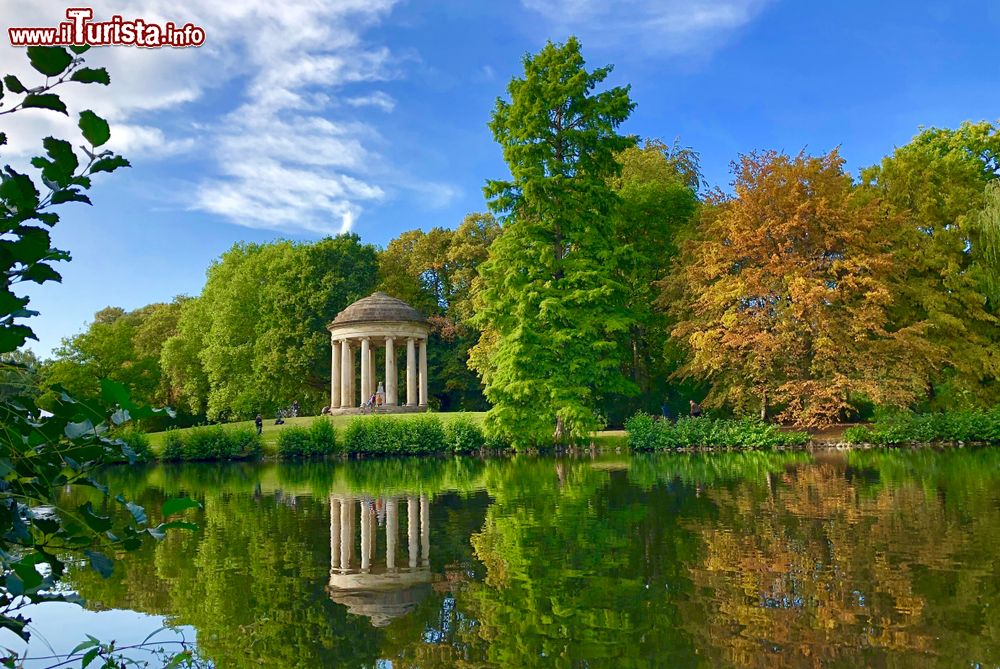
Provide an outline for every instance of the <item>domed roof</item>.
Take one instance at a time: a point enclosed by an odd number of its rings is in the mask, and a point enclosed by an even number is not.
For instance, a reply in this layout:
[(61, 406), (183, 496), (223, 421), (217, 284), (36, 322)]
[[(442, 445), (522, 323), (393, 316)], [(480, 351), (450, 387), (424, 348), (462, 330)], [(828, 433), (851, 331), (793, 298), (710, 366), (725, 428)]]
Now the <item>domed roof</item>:
[(379, 291), (374, 293), (351, 304), (338, 314), (332, 322), (330, 326), (351, 323), (381, 321), (426, 323), (426, 319), (415, 309), (403, 301)]

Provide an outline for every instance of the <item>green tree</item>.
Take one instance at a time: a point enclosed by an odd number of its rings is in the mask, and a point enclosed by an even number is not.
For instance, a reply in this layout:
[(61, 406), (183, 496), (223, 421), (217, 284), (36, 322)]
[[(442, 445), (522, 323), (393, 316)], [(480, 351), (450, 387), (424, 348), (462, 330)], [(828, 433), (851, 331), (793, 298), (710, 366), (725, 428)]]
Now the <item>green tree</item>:
[(376, 249), (361, 243), (357, 235), (343, 235), (310, 243), (278, 242), (266, 244), (237, 244), (210, 267), (202, 294), (182, 309), (176, 335), (166, 342), (160, 357), (165, 373), (193, 410), (204, 409), (211, 419), (249, 417), (261, 411), (270, 412), (298, 400), (306, 411), (316, 411), (329, 402), (330, 344), (326, 326), (346, 305), (369, 294), (375, 287), (377, 270)]
[(587, 72), (577, 39), (571, 38), (563, 45), (549, 43), (537, 54), (524, 57), (524, 78), (513, 78), (508, 88), (510, 102), (498, 98), (489, 126), (502, 149), (513, 179), (489, 181), (485, 189), (492, 210), (500, 216), (504, 226), (481, 270), (483, 281), (477, 325), (491, 335), (480, 340), (481, 353), (470, 360), (484, 381), (486, 395), (492, 404), (486, 428), (520, 445), (585, 436), (603, 423), (597, 412), (599, 397), (629, 387), (623, 375), (621, 338), (634, 321), (623, 306), (626, 292), (616, 274), (622, 252), (614, 240), (614, 215), (619, 199), (608, 182), (621, 169), (614, 156), (636, 142), (616, 132), (634, 107), (625, 86), (597, 93), (594, 89), (608, 77), (610, 66)]
[(883, 200), (900, 221), (892, 244), (900, 270), (896, 283), (892, 319), (896, 329), (924, 321), (931, 323), (927, 340), (944, 350), (945, 364), (926, 389), (931, 407), (961, 404), (992, 404), (1000, 399), (1000, 385), (995, 381), (1000, 373), (1000, 339), (998, 302), (988, 300), (988, 277), (997, 275), (996, 256), (989, 249), (997, 246), (997, 227), (981, 225), (987, 205), (987, 187), (1000, 178), (1000, 129), (990, 123), (964, 123), (957, 129), (927, 129), (862, 174), (866, 186)]
[(609, 182), (621, 199), (615, 220), (615, 239), (621, 250), (623, 260), (618, 268), (618, 279), (626, 289), (626, 305), (634, 320), (630, 329), (623, 334), (622, 345), (628, 353), (625, 364), (626, 373), (640, 391), (639, 396), (615, 395), (603, 399), (604, 412), (616, 425), (640, 409), (659, 414), (661, 402), (672, 404), (675, 415), (686, 408), (687, 399), (692, 393), (691, 385), (669, 379), (683, 359), (681, 351), (670, 338), (671, 319), (663, 310), (653, 308), (660, 291), (655, 284), (667, 276), (676, 262), (679, 241), (690, 234), (699, 205), (698, 191), (701, 181), (698, 155), (690, 149), (667, 145), (658, 140), (647, 140), (643, 146), (628, 148), (617, 156), (623, 171)]

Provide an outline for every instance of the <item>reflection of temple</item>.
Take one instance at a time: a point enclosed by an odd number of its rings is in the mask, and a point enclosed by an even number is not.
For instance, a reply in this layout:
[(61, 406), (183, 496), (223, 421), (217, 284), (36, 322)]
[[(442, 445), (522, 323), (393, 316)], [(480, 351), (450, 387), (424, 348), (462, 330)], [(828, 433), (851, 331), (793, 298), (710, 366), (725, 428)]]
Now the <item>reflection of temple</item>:
[[(407, 496), (405, 509), (407, 529), (406, 558), (400, 561), (399, 532), (399, 507), (402, 497), (375, 498), (330, 495), (331, 530), (331, 567), (328, 591), (333, 600), (348, 607), (351, 613), (368, 616), (376, 627), (386, 626), (392, 619), (410, 612), (431, 591), (429, 507), (428, 495)], [(384, 528), (384, 564), (379, 549), (379, 528)], [(356, 554), (357, 543), (356, 524), (360, 524), (360, 549)]]

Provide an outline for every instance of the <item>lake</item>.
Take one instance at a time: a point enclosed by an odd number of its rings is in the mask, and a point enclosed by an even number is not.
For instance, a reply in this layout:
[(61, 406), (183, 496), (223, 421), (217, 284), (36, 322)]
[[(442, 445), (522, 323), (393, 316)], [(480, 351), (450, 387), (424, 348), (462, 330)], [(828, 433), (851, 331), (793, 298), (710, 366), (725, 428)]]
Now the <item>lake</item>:
[[(103, 474), (106, 482), (143, 503), (154, 519), (164, 499), (183, 494), (201, 501), (204, 509), (186, 512), (201, 530), (170, 532), (165, 540), (128, 557), (108, 580), (84, 569), (72, 570), (68, 581), (87, 601), (87, 611), (63, 604), (35, 607), (37, 629), (56, 650), (74, 646), (86, 631), (103, 639), (139, 640), (163, 623), (175, 625), (220, 667), (1000, 667), (1000, 450), (926, 449), (803, 453), (733, 453), (639, 456), (387, 459), (330, 463), (190, 465), (111, 468)], [(36, 639), (32, 653), (48, 650)]]

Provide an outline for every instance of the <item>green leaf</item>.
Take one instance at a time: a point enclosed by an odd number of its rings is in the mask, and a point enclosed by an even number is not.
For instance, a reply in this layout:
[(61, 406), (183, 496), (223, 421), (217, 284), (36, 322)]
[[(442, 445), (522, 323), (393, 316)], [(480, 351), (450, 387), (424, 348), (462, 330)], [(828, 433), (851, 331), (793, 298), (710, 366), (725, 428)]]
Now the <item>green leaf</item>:
[(86, 110), (80, 113), (79, 126), (85, 139), (93, 146), (100, 146), (106, 143), (110, 138), (110, 130), (108, 122), (90, 110)]
[(110, 78), (108, 73), (105, 68), (81, 68), (73, 72), (75, 73), (69, 78), (73, 81), (83, 83), (99, 83), (105, 85), (110, 85)]
[(88, 635), (89, 638), (76, 646), (70, 653), (70, 655), (75, 655), (82, 651), (99, 645), (99, 640), (93, 637)]
[(57, 95), (53, 94), (29, 94), (24, 99), (22, 103), (22, 108), (36, 108), (47, 109), (60, 112), (68, 115), (67, 107)]
[(186, 497), (184, 498), (175, 498), (167, 500), (163, 505), (162, 510), (163, 517), (168, 517), (175, 514), (190, 508), (201, 508), (201, 503)]
[(85, 44), (83, 45), (69, 45), (68, 47), (73, 53), (77, 55), (81, 55), (85, 53), (90, 49), (90, 45)]
[(45, 263), (35, 263), (21, 273), (21, 279), (24, 281), (30, 281), (39, 284), (51, 281), (61, 282), (62, 276), (49, 265)]
[(120, 167), (130, 167), (130, 162), (126, 159), (120, 156), (113, 156), (108, 158), (103, 158), (96, 161), (91, 168), (90, 173), (104, 172), (112, 172)]
[(15, 75), (6, 75), (3, 79), (4, 84), (5, 84), (10, 92), (17, 94), (25, 93), (27, 89), (19, 80)]
[(55, 205), (67, 202), (83, 202), (91, 205), (92, 203), (89, 197), (75, 189), (70, 188), (54, 192), (51, 200), (51, 204)]
[(90, 559), (90, 566), (96, 571), (106, 578), (112, 574), (113, 568), (113, 563), (110, 558), (100, 552), (88, 550), (83, 553)]
[(85, 522), (93, 531), (98, 533), (108, 531), (112, 526), (112, 522), (110, 516), (102, 516), (95, 513), (91, 502), (88, 501), (76, 508)]
[(133, 406), (128, 388), (123, 384), (107, 378), (100, 379), (101, 393), (101, 398), (107, 403), (112, 405), (116, 404), (124, 408)]
[(98, 646), (90, 649), (83, 657), (81, 661), (81, 668), (84, 669), (95, 659), (96, 659), (100, 651), (100, 647)]
[(57, 76), (66, 70), (73, 62), (73, 56), (62, 47), (54, 46), (32, 46), (27, 48), (27, 54), (32, 66), (39, 72), (47, 76)]
[(83, 420), (85, 421), (67, 423), (64, 430), (65, 436), (72, 441), (77, 440), (86, 435), (91, 435), (94, 431), (94, 424), (89, 420)]

